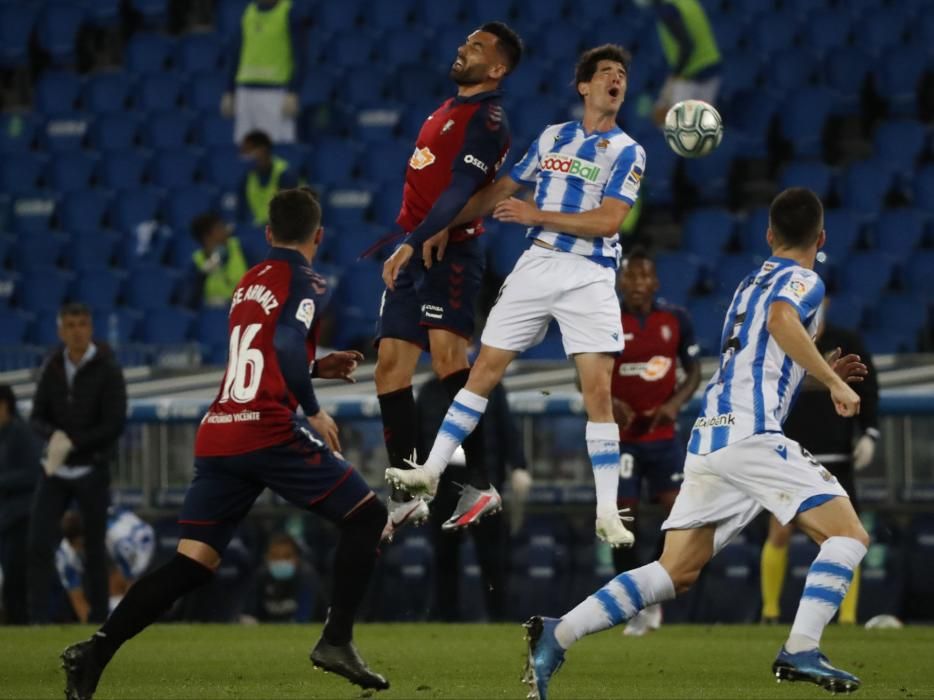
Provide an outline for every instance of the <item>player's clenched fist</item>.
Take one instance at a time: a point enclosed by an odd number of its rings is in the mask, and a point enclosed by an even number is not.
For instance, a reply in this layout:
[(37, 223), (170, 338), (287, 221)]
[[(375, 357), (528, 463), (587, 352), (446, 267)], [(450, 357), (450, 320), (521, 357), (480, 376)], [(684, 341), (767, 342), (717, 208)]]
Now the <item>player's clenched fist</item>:
[(856, 392), (849, 386), (842, 382), (838, 382), (831, 389), (831, 396), (836, 410), (839, 415), (845, 417), (851, 417), (857, 415), (860, 410), (860, 398)]
[(364, 359), (362, 353), (355, 351), (338, 351), (329, 354), (316, 361), (316, 376), (327, 379), (341, 379), (352, 384), (356, 381), (352, 376), (360, 361)]

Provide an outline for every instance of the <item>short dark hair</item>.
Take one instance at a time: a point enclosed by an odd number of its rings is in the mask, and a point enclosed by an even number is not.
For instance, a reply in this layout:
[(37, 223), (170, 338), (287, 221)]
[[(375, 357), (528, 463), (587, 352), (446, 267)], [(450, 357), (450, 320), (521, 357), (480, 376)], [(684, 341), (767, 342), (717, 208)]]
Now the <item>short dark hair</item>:
[(813, 191), (802, 187), (793, 187), (785, 190), (775, 197), (769, 209), (769, 225), (774, 236), (785, 246), (793, 248), (807, 248), (817, 241), (823, 228), (823, 207), (819, 198)]
[(61, 320), (67, 316), (91, 316), (91, 311), (88, 305), (82, 302), (67, 302), (61, 306), (58, 313), (58, 319)]
[(19, 414), (18, 413), (16, 398), (11, 386), (7, 384), (0, 384), (0, 403), (6, 403), (8, 407), (8, 411), (12, 417)]
[(269, 223), (274, 241), (280, 243), (295, 243), (299, 244), (307, 242), (320, 226), (322, 213), (320, 205), (313, 191), (306, 187), (281, 190), (271, 200), (269, 206)]
[(584, 51), (580, 56), (575, 68), (575, 89), (580, 83), (592, 80), (597, 68), (598, 63), (602, 60), (608, 60), (621, 63), (628, 75), (631, 59), (631, 55), (628, 50), (617, 44), (605, 44)]
[(637, 261), (646, 261), (652, 263), (654, 266), (654, 258), (645, 247), (638, 245), (632, 248), (626, 256), (626, 264)]
[(264, 148), (268, 150), (272, 149), (273, 144), (268, 134), (260, 130), (252, 130), (245, 135), (242, 140), (242, 143), (251, 147)]
[(496, 47), (505, 59), (507, 68), (507, 74), (511, 73), (519, 64), (524, 50), (523, 42), (517, 33), (505, 23), (500, 21), (486, 22), (480, 27), (480, 31), (486, 32), (494, 35), (497, 39)]
[(197, 215), (191, 222), (191, 232), (194, 239), (200, 243), (203, 243), (208, 234), (218, 225), (222, 225), (225, 223), (222, 217), (216, 212), (210, 211)]

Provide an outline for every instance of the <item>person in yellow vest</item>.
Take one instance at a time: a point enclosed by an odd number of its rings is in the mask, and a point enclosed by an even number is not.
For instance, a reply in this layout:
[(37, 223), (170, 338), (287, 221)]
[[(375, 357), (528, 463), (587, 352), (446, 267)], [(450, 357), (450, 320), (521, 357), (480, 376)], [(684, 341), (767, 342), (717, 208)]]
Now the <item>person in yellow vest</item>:
[(297, 93), (301, 82), (301, 54), (302, 28), (299, 13), (293, 9), (293, 0), (254, 0), (247, 5), (242, 17), (240, 32), (232, 54), (238, 57), (231, 67), (227, 91), (221, 100), (221, 113), (235, 118), (234, 139), (238, 144), (248, 132), (258, 129), (264, 131), (277, 143), (291, 143), (295, 141), (295, 121), (300, 109)]
[(201, 306), (212, 307), (226, 306), (242, 276), (246, 273), (248, 266), (239, 240), (230, 234), (229, 227), (219, 215), (213, 212), (200, 215), (193, 220), (191, 226), (192, 234), (201, 246), (192, 256), (194, 279), (190, 301), (190, 305), (196, 308)]
[(656, 16), (657, 31), (664, 54), (671, 71), (656, 101), (653, 114), (656, 124), (662, 124), (669, 107), (682, 100), (695, 99), (715, 104), (720, 85), (722, 64), (720, 51), (708, 17), (699, 0), (635, 0), (638, 5), (653, 8)]
[(240, 200), (240, 219), (259, 226), (267, 224), (269, 203), (279, 190), (295, 188), (299, 185), (299, 178), (287, 161), (273, 154), (272, 149), (272, 142), (269, 136), (261, 131), (253, 131), (246, 134), (240, 145), (240, 154), (252, 164), (243, 182)]

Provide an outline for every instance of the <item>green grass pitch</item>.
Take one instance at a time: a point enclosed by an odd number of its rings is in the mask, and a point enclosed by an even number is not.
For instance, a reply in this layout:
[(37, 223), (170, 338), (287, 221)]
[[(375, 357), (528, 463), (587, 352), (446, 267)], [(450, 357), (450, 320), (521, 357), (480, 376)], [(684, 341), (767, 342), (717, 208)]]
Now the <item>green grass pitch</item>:
[[(264, 626), (160, 625), (146, 631), (123, 648), (105, 673), (96, 697), (102, 700), (122, 698), (360, 698), (360, 690), (337, 677), (314, 670), (306, 658), (321, 626)], [(568, 661), (551, 685), (551, 700), (586, 698), (829, 698), (829, 693), (809, 684), (777, 684), (769, 671), (771, 663), (787, 631), (785, 627), (731, 626), (668, 626), (644, 638), (625, 638), (616, 629), (585, 639), (569, 652)], [(378, 696), (385, 700), (396, 698), (525, 698), (526, 687), (518, 682), (524, 659), (523, 630), (517, 625), (467, 625), (399, 624), (357, 626), (356, 641), (370, 665), (390, 678), (392, 688)], [(934, 698), (934, 627), (913, 627), (887, 632), (833, 627), (826, 633), (823, 647), (832, 661), (862, 677), (863, 687), (854, 698)], [(89, 636), (90, 627), (18, 628), (0, 628), (0, 698), (62, 698), (63, 676), (56, 657), (67, 644)]]

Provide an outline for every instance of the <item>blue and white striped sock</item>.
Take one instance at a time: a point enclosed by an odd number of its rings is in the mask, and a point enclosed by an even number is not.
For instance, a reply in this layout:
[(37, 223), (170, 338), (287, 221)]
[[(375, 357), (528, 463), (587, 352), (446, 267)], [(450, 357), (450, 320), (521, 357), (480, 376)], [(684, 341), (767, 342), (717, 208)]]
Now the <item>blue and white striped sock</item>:
[(674, 586), (668, 572), (657, 561), (619, 575), (562, 617), (555, 630), (557, 642), (565, 649), (585, 635), (597, 632), (625, 622), (650, 605), (675, 598)]
[(585, 437), (594, 475), (596, 494), (596, 507), (598, 516), (616, 515), (617, 510), (620, 454), (619, 449), (619, 429), (616, 423), (607, 423), (587, 422)]
[(866, 547), (856, 539), (838, 536), (828, 538), (823, 544), (807, 575), (803, 592), (789, 638), (785, 646), (790, 653), (797, 653), (819, 647), (822, 632), (836, 613), (850, 585), (854, 570), (862, 560), (867, 551)]
[(462, 388), (457, 394), (446, 414), (427, 459), (422, 468), (435, 476), (440, 476), (446, 468), (456, 450), (476, 427), (485, 412), (488, 402), (486, 398)]

